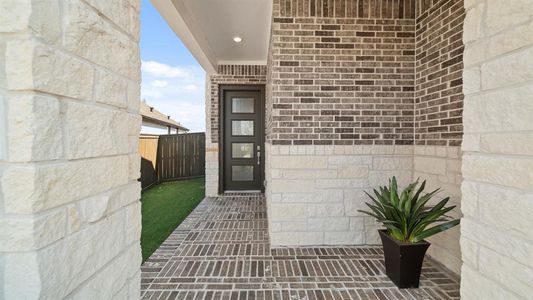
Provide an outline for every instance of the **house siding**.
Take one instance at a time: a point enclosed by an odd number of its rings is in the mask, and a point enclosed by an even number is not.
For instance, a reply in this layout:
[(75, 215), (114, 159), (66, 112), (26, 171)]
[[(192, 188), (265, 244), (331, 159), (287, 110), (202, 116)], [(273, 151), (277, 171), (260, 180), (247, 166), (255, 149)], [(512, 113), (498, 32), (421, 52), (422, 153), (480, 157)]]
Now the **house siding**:
[(269, 77), (272, 85), (267, 139), (274, 145), (412, 145), (414, 136), (413, 120), (414, 88), (414, 19), (305, 18), (287, 17), (279, 18), (274, 15), (272, 27), (271, 56), (269, 63)]
[[(358, 213), (366, 200), (363, 192), (387, 183), (388, 177), (397, 176), (402, 185), (419, 178), (428, 180), (428, 189), (441, 187), (442, 191), (434, 201), (450, 196), (452, 205), (460, 206), (462, 115), (462, 27), (464, 12), (462, 1), (378, 1), (281, 1), (275, 1), (268, 66), (267, 107), (267, 144), (266, 189), (272, 245), (308, 245), (371, 244), (379, 242), (375, 233), (377, 226), (372, 219)], [(429, 239), (433, 244), (429, 254), (456, 273), (460, 271), (459, 227)], [(461, 217), (458, 208), (453, 216)]]

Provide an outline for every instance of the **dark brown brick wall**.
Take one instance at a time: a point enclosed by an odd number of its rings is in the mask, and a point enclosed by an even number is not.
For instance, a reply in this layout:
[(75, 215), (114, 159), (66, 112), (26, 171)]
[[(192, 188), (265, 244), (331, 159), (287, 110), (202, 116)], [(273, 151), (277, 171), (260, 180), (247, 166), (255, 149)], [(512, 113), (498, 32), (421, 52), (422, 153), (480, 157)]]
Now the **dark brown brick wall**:
[(210, 103), (209, 101), (210, 109), (210, 121), (211, 139), (212, 143), (218, 143), (219, 115), (218, 117), (219, 109), (219, 84), (266, 84), (266, 66), (260, 65), (219, 65), (218, 67), (217, 74), (209, 74), (209, 85)]
[[(319, 1), (275, 0), (269, 63), (269, 99), (267, 117), (267, 135), (273, 144), (301, 145), (306, 144), (346, 145), (361, 144), (414, 144), (414, 86), (415, 30), (414, 9), (411, 1), (360, 1), (364, 6), (357, 6), (357, 12), (353, 13), (353, 4), (359, 1)], [(378, 2), (389, 6), (381, 6), (379, 10), (373, 9)], [(307, 16), (326, 16), (335, 18), (311, 17)], [(311, 9), (314, 2), (315, 10)], [(328, 11), (323, 10), (327, 5)]]
[(416, 0), (276, 0), (274, 3), (274, 8), (280, 17), (309, 17), (332, 18), (364, 18), (387, 19), (413, 19), (415, 15), (415, 4)]
[(415, 141), (416, 145), (430, 145), (457, 146), (461, 145), (463, 128), (462, 123), (463, 96), (462, 92), (463, 46), (462, 39), (464, 16), (465, 16), (463, 0), (452, 1), (446, 0), (419, 0), (416, 6), (417, 10), (416, 29), (416, 56)]

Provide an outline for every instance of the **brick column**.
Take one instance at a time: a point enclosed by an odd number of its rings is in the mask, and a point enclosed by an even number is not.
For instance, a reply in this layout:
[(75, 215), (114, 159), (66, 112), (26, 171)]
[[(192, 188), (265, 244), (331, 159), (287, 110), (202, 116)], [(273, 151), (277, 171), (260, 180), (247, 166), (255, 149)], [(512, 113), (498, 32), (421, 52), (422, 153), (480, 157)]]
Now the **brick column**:
[(140, 78), (138, 0), (118, 1), (74, 0), (70, 1), (6, 0), (0, 6), (0, 161), (0, 299), (61, 299), (66, 297), (92, 299), (139, 298), (141, 253), (139, 244), (141, 223), (140, 212), (139, 158), (137, 147), (141, 119), (138, 111)]
[(489, 1), (475, 0), (464, 2), (467, 11), (464, 29), (465, 52), (464, 57), (464, 122), (462, 203), (463, 217), (461, 227), (462, 272), (461, 295), (464, 299), (525, 299), (533, 296), (533, 218), (533, 93), (533, 6), (530, 1)]

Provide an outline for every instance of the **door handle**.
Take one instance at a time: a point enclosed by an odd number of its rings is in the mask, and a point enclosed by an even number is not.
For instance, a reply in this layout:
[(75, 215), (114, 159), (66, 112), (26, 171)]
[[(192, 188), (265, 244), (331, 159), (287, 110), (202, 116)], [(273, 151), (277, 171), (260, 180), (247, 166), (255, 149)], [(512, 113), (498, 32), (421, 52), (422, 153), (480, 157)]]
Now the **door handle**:
[(257, 165), (260, 165), (260, 160), (261, 152), (259, 151), (257, 151), (257, 156), (256, 154), (257, 158)]

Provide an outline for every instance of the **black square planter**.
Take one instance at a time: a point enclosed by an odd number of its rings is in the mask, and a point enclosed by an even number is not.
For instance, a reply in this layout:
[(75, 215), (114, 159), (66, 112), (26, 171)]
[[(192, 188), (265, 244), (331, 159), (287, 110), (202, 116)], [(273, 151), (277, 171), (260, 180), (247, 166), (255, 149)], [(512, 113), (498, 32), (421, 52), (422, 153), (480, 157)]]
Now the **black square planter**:
[(417, 243), (402, 243), (391, 237), (386, 230), (378, 230), (382, 241), (385, 261), (386, 275), (400, 288), (415, 288), (419, 287), (419, 282), (423, 260), (430, 243), (424, 241)]

